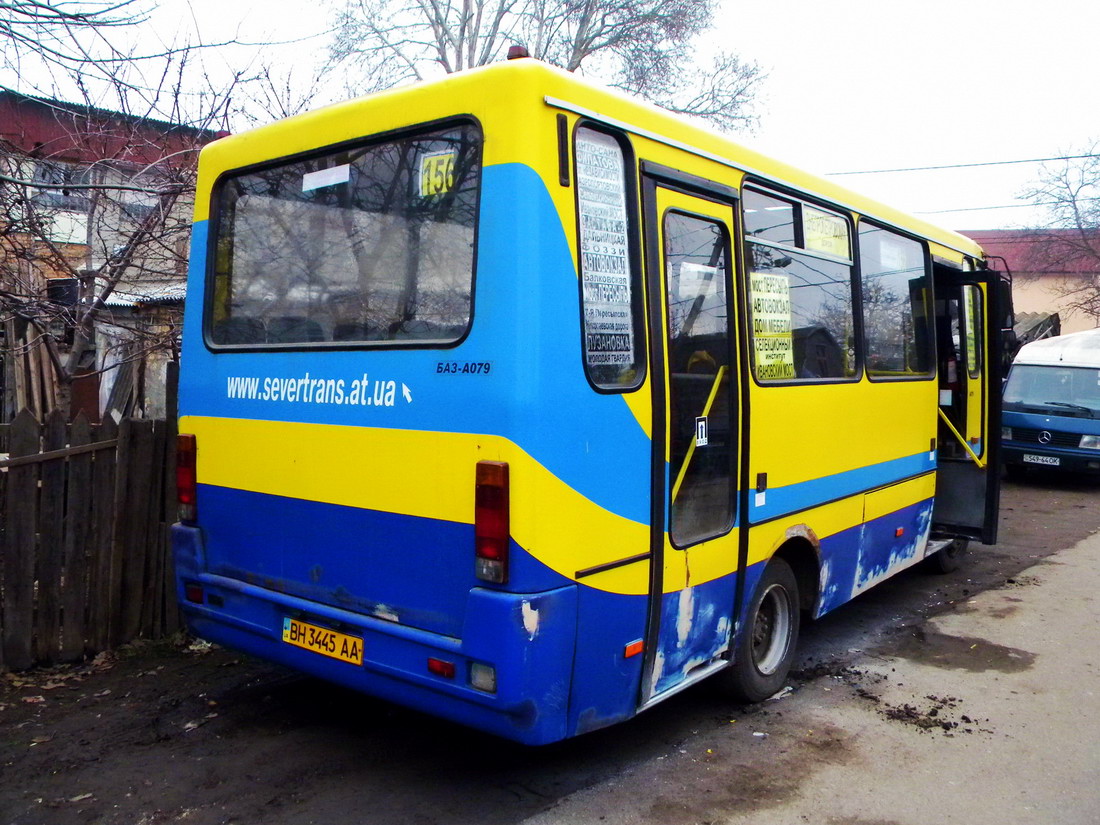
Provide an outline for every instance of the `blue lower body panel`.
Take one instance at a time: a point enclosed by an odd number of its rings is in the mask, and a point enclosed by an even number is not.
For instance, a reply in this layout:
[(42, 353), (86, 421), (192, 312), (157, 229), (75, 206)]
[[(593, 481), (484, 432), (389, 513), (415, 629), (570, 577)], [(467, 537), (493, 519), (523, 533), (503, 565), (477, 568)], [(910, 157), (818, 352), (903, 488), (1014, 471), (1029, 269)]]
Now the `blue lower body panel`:
[(875, 584), (916, 563), (923, 558), (930, 532), (933, 500), (929, 499), (841, 532), (822, 540), (820, 546), (820, 593), (814, 616), (819, 617), (845, 603)]
[[(172, 529), (180, 602), (189, 630), (203, 638), (369, 694), (527, 744), (544, 744), (567, 737), (570, 681), (576, 635), (577, 593), (575, 584), (533, 594), (516, 594), (475, 587), (469, 590), (461, 637), (444, 635), (310, 601), (231, 578), (203, 572), (201, 530), (176, 524)], [(283, 624), (287, 616), (362, 639), (364, 661), (360, 667), (282, 641)], [(495, 669), (495, 690), (485, 691), (471, 685), (471, 664)], [(428, 672), (429, 657), (454, 664), (453, 679)], [(202, 586), (202, 604), (186, 600), (187, 584)]]

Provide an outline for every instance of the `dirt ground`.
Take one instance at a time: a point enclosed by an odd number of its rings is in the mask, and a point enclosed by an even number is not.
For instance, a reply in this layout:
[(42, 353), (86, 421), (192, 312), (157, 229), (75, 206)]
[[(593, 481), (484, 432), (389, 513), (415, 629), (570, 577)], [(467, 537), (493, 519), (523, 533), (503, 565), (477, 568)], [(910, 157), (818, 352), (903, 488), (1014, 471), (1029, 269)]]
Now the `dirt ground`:
[[(280, 670), (229, 651), (182, 639), (130, 648), (85, 664), (0, 676), (0, 825), (195, 823), (372, 823), (516, 823), (529, 819), (553, 821), (554, 808), (570, 796), (595, 788), (630, 788), (632, 780), (664, 776), (677, 790), (653, 800), (644, 821), (707, 823), (752, 814), (796, 795), (815, 765), (834, 767), (852, 763), (859, 733), (848, 725), (825, 724), (805, 733), (809, 718), (782, 700), (745, 708), (727, 703), (705, 685), (687, 691), (628, 723), (547, 748), (528, 749)], [(876, 716), (927, 737), (965, 737), (992, 748), (991, 722), (972, 714), (948, 676), (919, 697), (889, 690), (897, 674), (874, 664), (895, 655), (924, 662), (955, 661), (964, 650), (971, 667), (1007, 674), (1029, 668), (1028, 651), (942, 631), (935, 622), (966, 611), (978, 593), (997, 591), (992, 611), (1013, 612), (1014, 589), (1036, 586), (1028, 569), (1100, 529), (1100, 481), (1036, 474), (1003, 490), (1000, 543), (971, 551), (960, 570), (943, 577), (908, 571), (805, 629), (792, 691), (814, 685), (818, 696), (845, 707), (873, 708)]]

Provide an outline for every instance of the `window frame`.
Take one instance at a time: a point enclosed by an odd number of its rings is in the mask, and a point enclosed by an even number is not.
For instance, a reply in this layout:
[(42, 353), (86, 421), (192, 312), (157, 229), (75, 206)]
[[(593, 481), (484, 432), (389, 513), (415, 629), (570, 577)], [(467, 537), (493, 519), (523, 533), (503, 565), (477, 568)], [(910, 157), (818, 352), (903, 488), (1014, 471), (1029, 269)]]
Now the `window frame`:
[[(580, 360), (585, 377), (590, 387), (598, 393), (612, 395), (636, 392), (645, 385), (649, 373), (646, 310), (642, 258), (639, 179), (636, 153), (628, 135), (622, 131), (599, 121), (581, 116), (574, 122), (569, 142), (569, 150), (572, 155), (570, 165), (574, 192), (572, 200), (576, 241), (575, 262), (578, 287), (578, 310), (580, 330)], [(631, 291), (631, 320), (634, 336), (635, 378), (633, 382), (615, 386), (604, 386), (594, 380), (588, 361), (585, 341), (586, 327), (584, 293), (584, 279), (581, 255), (581, 228), (580, 191), (577, 170), (577, 138), (582, 129), (587, 129), (614, 139), (622, 152), (627, 223), (627, 242)]]
[(933, 274), (933, 260), (927, 240), (861, 214), (856, 223), (855, 249), (856, 261), (856, 283), (858, 291), (859, 325), (858, 347), (861, 359), (866, 365), (867, 347), (866, 328), (863, 312), (864, 304), (862, 259), (859, 242), (859, 232), (864, 223), (916, 243), (921, 247), (925, 276), (928, 280), (929, 303), (927, 307), (926, 318), (929, 330), (928, 353), (929, 364), (926, 372), (913, 375), (898, 373), (883, 375), (874, 375), (870, 369), (866, 369), (867, 379), (873, 383), (884, 383), (930, 381), (935, 380), (938, 372), (938, 357), (935, 336), (935, 292)]
[[(658, 217), (661, 235), (665, 242), (660, 251), (664, 294), (661, 298), (664, 309), (662, 313), (665, 340), (671, 345), (672, 333), (668, 294), (669, 283), (667, 239), (667, 221), (672, 214), (715, 225), (719, 228), (724, 245), (725, 264), (724, 285), (727, 307), (735, 311), (726, 316), (727, 381), (730, 387), (735, 387), (740, 378), (736, 341), (738, 334), (737, 305), (740, 299), (736, 292), (734, 245), (736, 226), (731, 232), (731, 226), (710, 215), (692, 212), (680, 206), (671, 206)], [(729, 496), (729, 520), (714, 532), (693, 538), (687, 542), (678, 542), (673, 533), (672, 500), (673, 467), (669, 464), (666, 523), (669, 544), (675, 550), (684, 551), (696, 545), (729, 535), (737, 524), (739, 509), (737, 466), (742, 446), (740, 442), (740, 423), (737, 413), (737, 396), (733, 393), (730, 398), (730, 431), (738, 434), (732, 443), (728, 466)], [(671, 370), (666, 349), (665, 358), (665, 372), (669, 380), (669, 398), (671, 398)], [(671, 415), (669, 415), (669, 439), (671, 443)], [(670, 413), (672, 403), (666, 399)], [(672, 446), (670, 442), (667, 446), (670, 451)]]
[[(966, 282), (961, 284), (962, 298), (960, 302), (963, 307), (961, 328), (963, 337), (967, 344), (964, 354), (966, 373), (970, 379), (977, 379), (981, 377), (984, 364), (984, 312), (985, 296), (979, 283)], [(970, 329), (970, 320), (967, 314), (967, 301), (966, 296), (968, 292), (975, 297), (973, 321), (975, 329)], [(969, 344), (973, 332), (974, 350), (972, 353)], [(969, 367), (971, 356), (973, 356), (974, 368)]]
[(92, 197), (88, 189), (76, 189), (74, 195), (67, 187), (89, 186), (92, 169), (90, 165), (83, 165), (70, 161), (48, 158), (33, 159), (32, 184), (37, 190), (31, 195), (30, 200), (37, 208), (82, 215), (89, 215), (92, 209)]
[[(749, 375), (758, 387), (806, 386), (860, 383), (865, 372), (862, 336), (861, 298), (858, 275), (856, 222), (851, 211), (830, 202), (810, 197), (802, 193), (765, 180), (746, 178), (741, 188), (740, 211), (739, 217), (742, 253), (744, 257), (741, 276), (745, 300), (746, 336), (747, 345), (746, 360)], [(752, 327), (751, 285), (750, 280), (753, 269), (750, 244), (756, 244), (848, 267), (852, 314), (852, 332), (854, 343), (854, 369), (852, 375), (822, 378), (760, 379), (757, 375), (754, 337)], [(745, 197), (749, 192), (790, 203), (794, 206), (794, 235), (796, 247), (779, 242), (753, 238), (748, 234), (745, 213)], [(805, 247), (804, 221), (802, 211), (804, 206), (842, 218), (848, 228), (849, 258), (843, 258)]]
[[(203, 280), (202, 337), (205, 347), (212, 352), (265, 352), (392, 350), (449, 350), (458, 347), (469, 337), (476, 319), (476, 293), (478, 278), (481, 199), (483, 194), (485, 133), (481, 122), (472, 114), (460, 114), (358, 137), (221, 171), (209, 188), (209, 206)], [(411, 339), (372, 341), (307, 341), (282, 343), (262, 342), (235, 344), (222, 344), (212, 341), (214, 295), (216, 291), (216, 262), (223, 203), (223, 193), (228, 180), (344, 152), (410, 139), (446, 129), (469, 126), (476, 130), (479, 139), (477, 184), (473, 212), (475, 216), (472, 243), (469, 319), (463, 334), (452, 341), (422, 341)]]

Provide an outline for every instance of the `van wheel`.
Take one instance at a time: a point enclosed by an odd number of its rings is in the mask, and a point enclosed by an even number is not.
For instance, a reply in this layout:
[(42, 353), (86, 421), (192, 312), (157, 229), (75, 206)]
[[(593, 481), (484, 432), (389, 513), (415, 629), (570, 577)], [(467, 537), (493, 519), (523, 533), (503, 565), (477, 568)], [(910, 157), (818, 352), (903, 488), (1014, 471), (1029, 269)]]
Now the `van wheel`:
[(721, 675), (726, 693), (736, 700), (749, 703), (762, 701), (778, 692), (784, 685), (795, 655), (800, 619), (797, 581), (789, 565), (782, 558), (773, 558), (768, 564), (756, 588), (746, 618), (746, 624), (737, 638), (733, 662)]
[(926, 567), (930, 572), (944, 574), (953, 572), (959, 568), (961, 563), (961, 558), (968, 546), (968, 540), (956, 537), (949, 545), (930, 556), (925, 560)]

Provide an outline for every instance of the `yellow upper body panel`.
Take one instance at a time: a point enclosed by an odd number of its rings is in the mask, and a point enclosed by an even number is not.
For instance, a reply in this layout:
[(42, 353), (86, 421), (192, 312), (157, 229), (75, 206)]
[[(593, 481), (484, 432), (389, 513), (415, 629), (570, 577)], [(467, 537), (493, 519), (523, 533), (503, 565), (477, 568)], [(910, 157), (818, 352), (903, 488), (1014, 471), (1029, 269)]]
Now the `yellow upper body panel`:
[(461, 72), (433, 81), (339, 103), (216, 141), (204, 148), (200, 159), (195, 221), (208, 219), (210, 203), (208, 194), (218, 176), (227, 171), (461, 115), (474, 116), (481, 124), (485, 133), (484, 165), (521, 162), (539, 171), (554, 199), (572, 203), (571, 190), (558, 184), (557, 132), (552, 119), (559, 113), (566, 113), (572, 126), (581, 114), (629, 131), (638, 158), (657, 162), (730, 186), (738, 186), (746, 173), (761, 180), (780, 183), (927, 238), (945, 258), (959, 260), (960, 253), (981, 259), (983, 251), (969, 238), (927, 223), (833, 183), (749, 149), (712, 130), (691, 123), (657, 107), (532, 59), (520, 59)]

